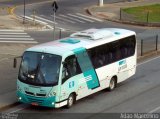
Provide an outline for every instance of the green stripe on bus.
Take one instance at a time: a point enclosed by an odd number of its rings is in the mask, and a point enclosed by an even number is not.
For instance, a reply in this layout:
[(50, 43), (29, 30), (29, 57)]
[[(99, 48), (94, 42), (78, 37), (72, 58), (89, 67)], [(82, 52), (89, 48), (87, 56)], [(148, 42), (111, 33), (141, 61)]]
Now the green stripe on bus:
[(80, 66), (86, 81), (88, 88), (89, 89), (94, 89), (100, 86), (99, 81), (99, 80), (96, 73), (94, 68), (93, 67), (89, 57), (87, 53), (85, 48), (80, 48), (73, 50), (77, 58), (78, 62)]

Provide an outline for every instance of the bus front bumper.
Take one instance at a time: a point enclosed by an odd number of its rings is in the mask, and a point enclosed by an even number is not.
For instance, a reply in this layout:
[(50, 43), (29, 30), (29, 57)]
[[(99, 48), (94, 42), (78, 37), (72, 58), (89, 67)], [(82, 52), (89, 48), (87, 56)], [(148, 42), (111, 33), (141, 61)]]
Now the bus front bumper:
[(30, 104), (36, 106), (42, 106), (54, 108), (58, 108), (63, 106), (67, 104), (67, 100), (63, 101), (64, 102), (55, 103), (56, 96), (55, 98), (55, 96), (49, 97), (39, 97), (31, 96), (21, 93), (23, 92), (17, 91), (17, 93), (18, 101), (24, 103)]

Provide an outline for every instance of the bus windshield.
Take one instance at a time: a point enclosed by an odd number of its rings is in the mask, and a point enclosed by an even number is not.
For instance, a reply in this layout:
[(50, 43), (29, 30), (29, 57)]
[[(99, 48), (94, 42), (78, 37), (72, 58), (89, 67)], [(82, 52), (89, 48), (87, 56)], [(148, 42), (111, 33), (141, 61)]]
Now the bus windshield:
[(45, 53), (31, 52), (25, 52), (23, 56), (22, 61), (20, 68), (19, 75), (19, 80), (25, 83), (34, 85), (45, 86), (53, 86), (58, 84), (59, 75), (61, 62), (61, 56), (50, 54)]

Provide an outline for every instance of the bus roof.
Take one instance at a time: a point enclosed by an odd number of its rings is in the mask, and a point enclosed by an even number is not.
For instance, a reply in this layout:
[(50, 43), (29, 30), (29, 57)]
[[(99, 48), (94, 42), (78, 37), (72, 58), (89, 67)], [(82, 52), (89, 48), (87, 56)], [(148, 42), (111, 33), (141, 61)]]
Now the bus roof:
[(54, 54), (61, 55), (61, 56), (66, 55), (74, 52), (72, 51), (79, 48), (83, 48), (81, 47), (88, 49), (92, 47), (93, 47), (106, 43), (110, 42), (126, 37), (133, 35), (135, 35), (135, 32), (129, 30), (116, 28), (104, 28), (102, 29), (90, 29), (83, 31), (75, 33), (70, 35), (70, 37), (65, 38), (49, 42), (43, 44), (37, 45), (26, 50), (29, 51), (42, 52)]

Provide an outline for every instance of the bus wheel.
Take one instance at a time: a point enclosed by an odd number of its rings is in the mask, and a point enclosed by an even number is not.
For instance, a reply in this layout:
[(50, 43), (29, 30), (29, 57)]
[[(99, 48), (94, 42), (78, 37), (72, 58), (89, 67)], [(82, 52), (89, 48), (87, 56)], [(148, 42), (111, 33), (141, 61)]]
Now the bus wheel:
[(71, 96), (68, 97), (67, 104), (67, 108), (73, 107), (72, 106), (75, 102), (75, 95), (73, 93), (69, 95)]
[(116, 79), (113, 77), (112, 77), (109, 85), (109, 89), (108, 87), (109, 91), (110, 91), (114, 90), (116, 86)]

